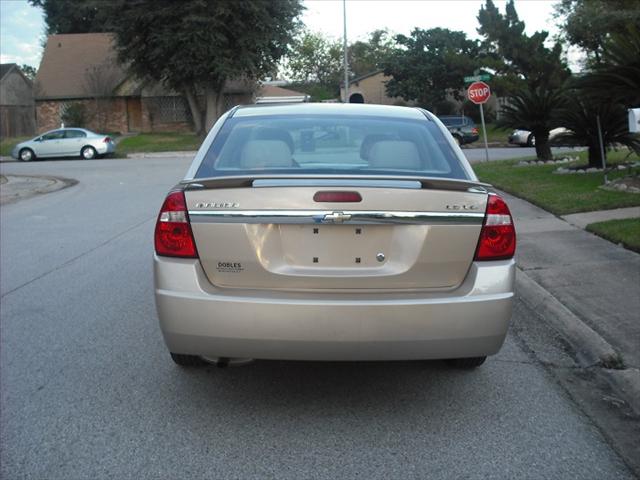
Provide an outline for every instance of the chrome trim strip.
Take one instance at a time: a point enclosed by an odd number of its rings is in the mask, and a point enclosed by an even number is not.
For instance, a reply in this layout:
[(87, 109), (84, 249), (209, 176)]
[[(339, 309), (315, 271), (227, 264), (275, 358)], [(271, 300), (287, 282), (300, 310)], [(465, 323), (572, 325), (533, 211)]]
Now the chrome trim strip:
[(252, 184), (253, 188), (268, 187), (286, 187), (293, 186), (316, 187), (359, 187), (363, 188), (367, 187), (384, 188), (415, 189), (421, 189), (422, 185), (420, 181), (403, 180), (374, 180), (352, 179), (255, 179)]
[(247, 210), (243, 211), (233, 210), (189, 210), (189, 215), (192, 222), (197, 223), (223, 223), (274, 224), (424, 224), (428, 225), (445, 224), (470, 225), (481, 225), (484, 219), (484, 213), (474, 212), (421, 212), (399, 211), (359, 211), (343, 210), (339, 211), (329, 210)]

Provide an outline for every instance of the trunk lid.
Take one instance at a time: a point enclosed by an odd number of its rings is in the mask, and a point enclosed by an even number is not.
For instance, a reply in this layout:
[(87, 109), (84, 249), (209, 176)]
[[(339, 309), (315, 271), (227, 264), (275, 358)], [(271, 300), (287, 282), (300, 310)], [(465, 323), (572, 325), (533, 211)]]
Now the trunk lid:
[[(280, 290), (372, 290), (387, 291), (455, 288), (463, 281), (473, 259), (485, 212), (487, 192), (470, 182), (436, 180), (432, 183), (413, 180), (386, 181), (380, 180), (265, 179), (239, 182), (206, 182), (186, 186), (185, 195), (194, 237), (202, 266), (210, 282), (217, 287)], [(357, 192), (362, 200), (358, 202), (315, 202), (314, 195), (325, 191), (340, 192)]]

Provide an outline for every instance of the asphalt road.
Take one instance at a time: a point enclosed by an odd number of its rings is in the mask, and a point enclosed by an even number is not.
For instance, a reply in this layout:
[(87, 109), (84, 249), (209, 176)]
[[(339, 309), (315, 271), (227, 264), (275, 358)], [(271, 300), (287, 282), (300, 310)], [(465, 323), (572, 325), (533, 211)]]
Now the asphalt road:
[[(262, 361), (240, 368), (183, 370), (172, 364), (161, 338), (153, 305), (151, 259), (153, 225), (164, 194), (186, 171), (188, 159), (140, 159), (130, 160), (64, 161), (1, 165), (2, 173), (56, 175), (79, 180), (77, 186), (0, 207), (1, 423), (0, 477), (8, 479), (305, 478), (479, 478), (621, 479), (634, 478), (600, 432), (513, 330), (501, 352), (476, 371), (454, 371), (440, 362), (331, 364)], [(538, 320), (519, 303), (515, 304), (514, 325), (528, 325)]]
[[(517, 158), (535, 157), (536, 153), (535, 148), (529, 147), (503, 147), (501, 148), (489, 148), (489, 161), (496, 161)], [(486, 162), (486, 157), (485, 150), (476, 143), (473, 148), (464, 148), (463, 152), (469, 161), (471, 163)], [(572, 152), (576, 150), (569, 147), (553, 147), (551, 151), (555, 154), (565, 152)], [(579, 148), (580, 150), (584, 148)]]

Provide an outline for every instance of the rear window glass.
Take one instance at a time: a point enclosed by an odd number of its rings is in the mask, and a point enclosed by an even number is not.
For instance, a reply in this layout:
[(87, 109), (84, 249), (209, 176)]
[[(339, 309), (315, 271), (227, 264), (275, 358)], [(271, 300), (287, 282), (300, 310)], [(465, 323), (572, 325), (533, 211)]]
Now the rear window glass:
[(426, 119), (422, 120), (394, 119), (368, 116), (290, 115), (269, 116), (233, 117), (227, 120), (215, 139), (196, 174), (196, 178), (265, 174), (335, 174), (425, 176), (468, 179), (467, 174), (445, 136), (434, 123)]

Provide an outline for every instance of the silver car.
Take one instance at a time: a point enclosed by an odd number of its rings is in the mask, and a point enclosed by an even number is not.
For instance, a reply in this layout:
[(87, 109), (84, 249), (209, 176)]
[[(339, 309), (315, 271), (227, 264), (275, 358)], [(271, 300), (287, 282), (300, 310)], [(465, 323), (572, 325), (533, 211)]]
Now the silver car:
[(30, 140), (17, 144), (10, 153), (13, 158), (23, 161), (30, 161), (39, 158), (68, 157), (80, 157), (87, 160), (115, 152), (115, 143), (111, 137), (80, 128), (63, 128), (49, 131)]
[(209, 132), (184, 179), (166, 197), (156, 222), (154, 268), (156, 305), (163, 337), (174, 361), (183, 366), (209, 361), (222, 365), (251, 358), (334, 361), (448, 359), (459, 367), (476, 367), (502, 347), (511, 316), (514, 287), (516, 233), (506, 201), (480, 182), (444, 125), (433, 114), (418, 108), (355, 104), (300, 104), (237, 107), (224, 114)]

